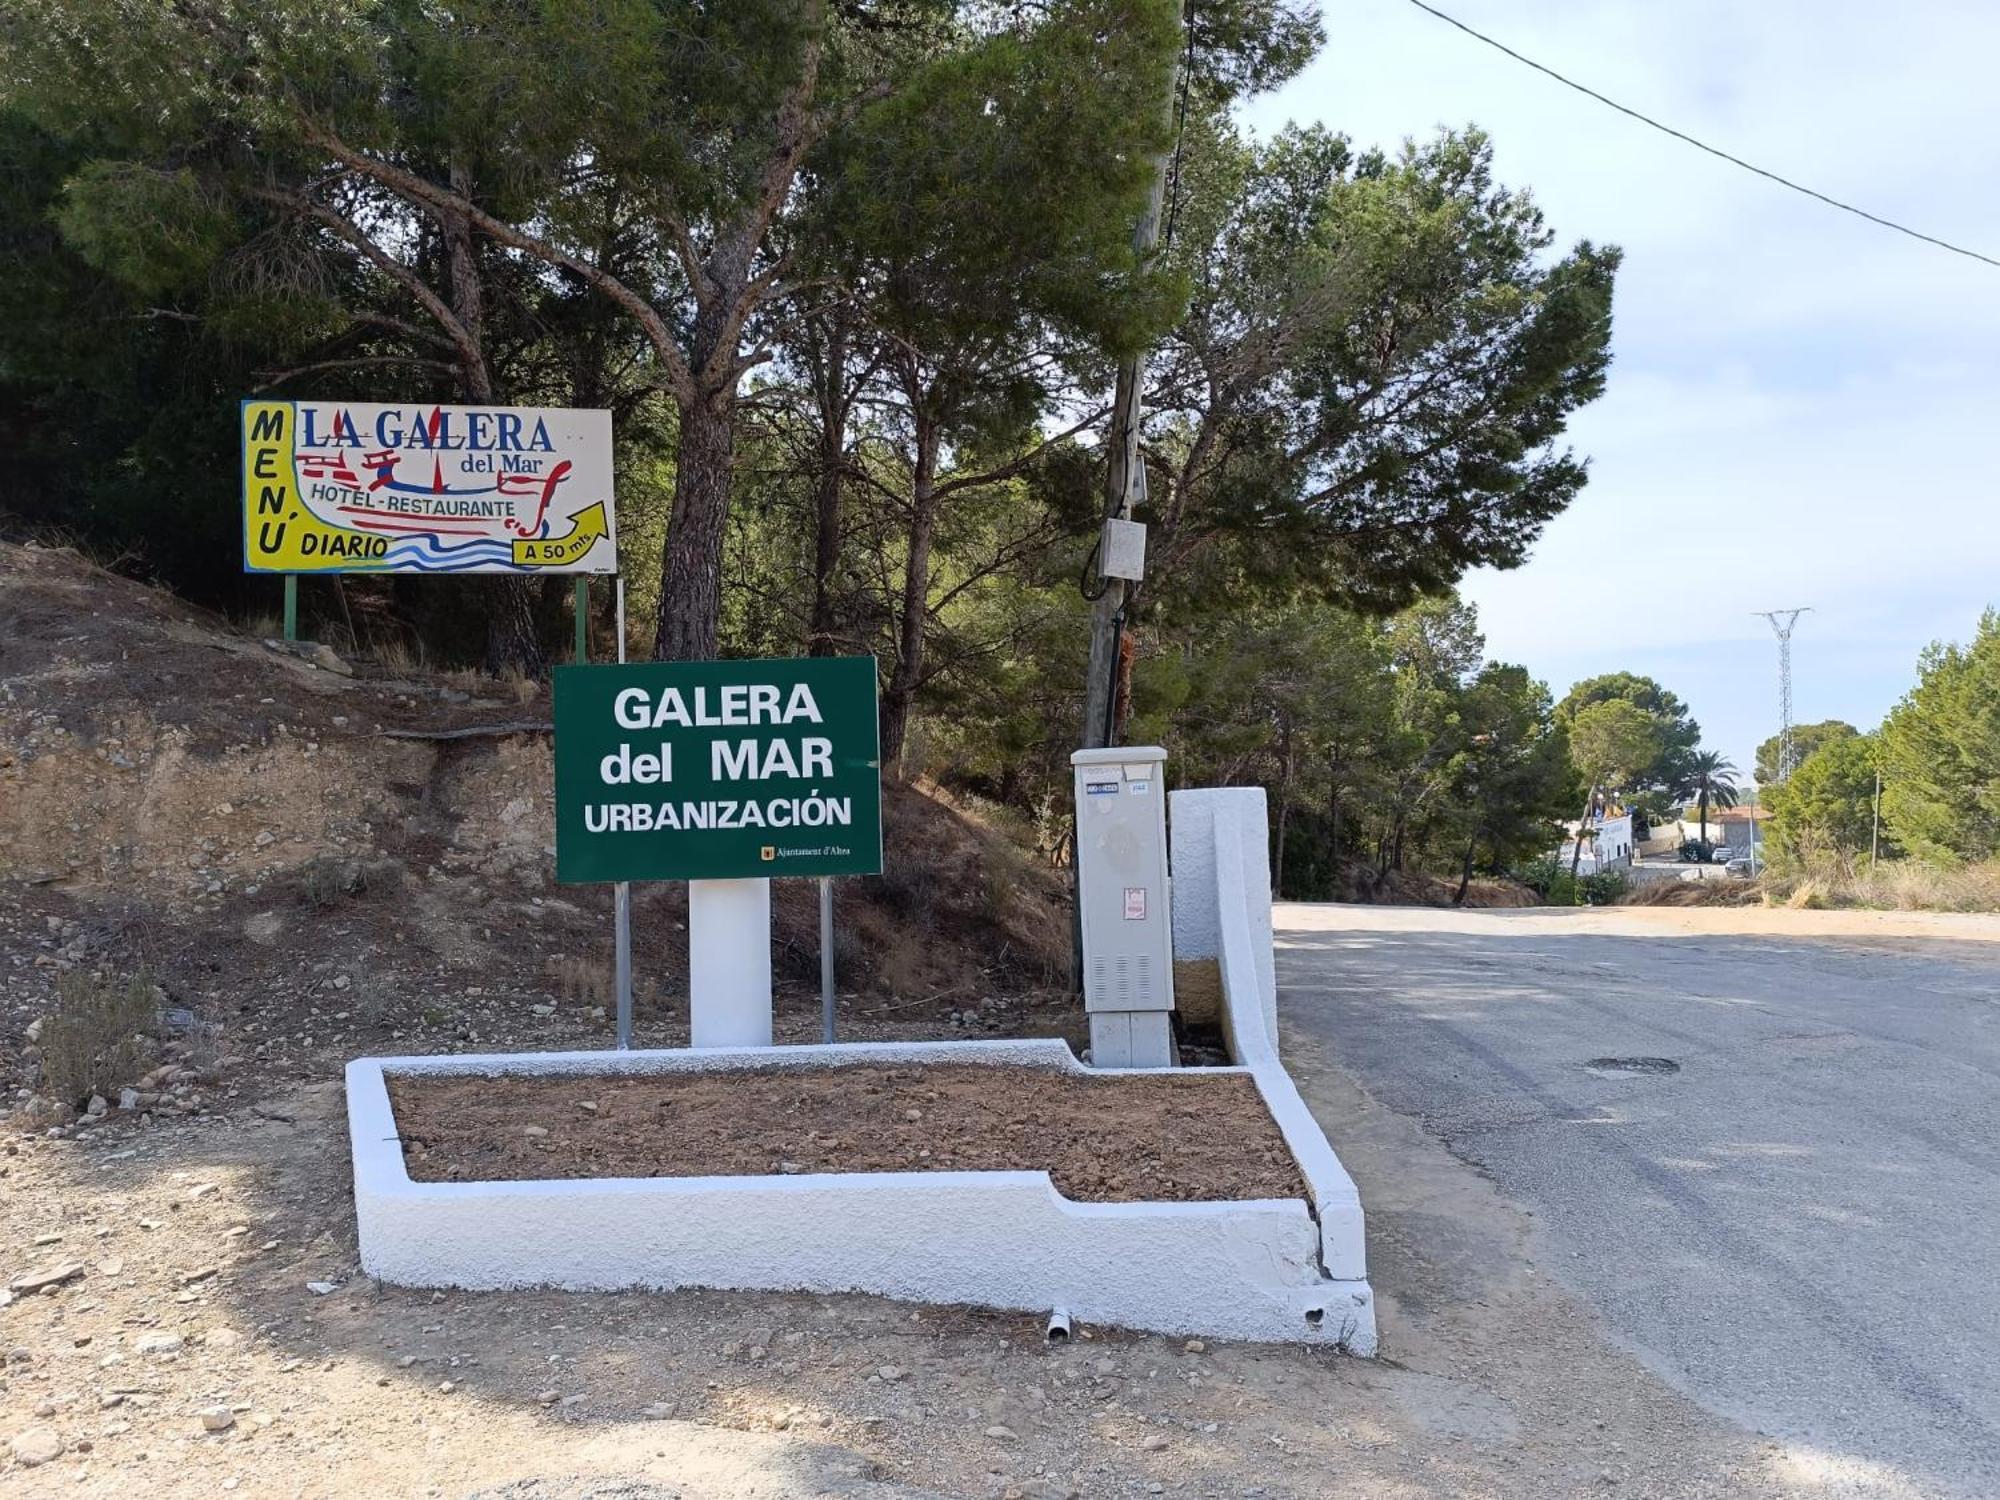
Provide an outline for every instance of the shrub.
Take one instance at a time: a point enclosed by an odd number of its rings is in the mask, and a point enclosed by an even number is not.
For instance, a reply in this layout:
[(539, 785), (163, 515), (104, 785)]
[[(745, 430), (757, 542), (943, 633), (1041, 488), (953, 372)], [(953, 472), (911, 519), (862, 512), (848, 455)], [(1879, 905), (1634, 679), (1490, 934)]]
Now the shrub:
[(1579, 905), (1580, 882), (1572, 875), (1566, 862), (1551, 856), (1545, 856), (1522, 867), (1513, 877), (1533, 890), (1544, 904), (1566, 906)]
[(81, 1109), (94, 1093), (109, 1097), (144, 1073), (152, 1053), (152, 1033), (159, 1020), (152, 982), (144, 975), (135, 975), (121, 985), (103, 982), (79, 970), (59, 974), (55, 1009), (44, 1018), (40, 1034), (44, 1088), (52, 1097)]
[(1582, 876), (1576, 882), (1577, 904), (1592, 905), (1614, 905), (1627, 891), (1627, 879), (1621, 872), (1614, 870)]

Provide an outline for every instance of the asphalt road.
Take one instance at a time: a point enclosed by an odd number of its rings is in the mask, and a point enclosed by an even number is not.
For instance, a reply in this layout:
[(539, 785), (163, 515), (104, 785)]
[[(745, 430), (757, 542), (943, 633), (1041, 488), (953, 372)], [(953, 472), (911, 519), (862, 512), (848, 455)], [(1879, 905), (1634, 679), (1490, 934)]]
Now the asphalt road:
[(1292, 905), (1277, 910), (1282, 1026), (1345, 1069), (1383, 1105), (1416, 1121), (1538, 1218), (1548, 1264), (1631, 1351), (1698, 1402), (1782, 1443), (1799, 1479), (1825, 1478), (1829, 1494), (2000, 1497), (2000, 941), (1795, 935), (1782, 911), (1760, 919), (1777, 930), (1717, 934), (1679, 930), (1700, 920), (1688, 912), (1456, 912)]

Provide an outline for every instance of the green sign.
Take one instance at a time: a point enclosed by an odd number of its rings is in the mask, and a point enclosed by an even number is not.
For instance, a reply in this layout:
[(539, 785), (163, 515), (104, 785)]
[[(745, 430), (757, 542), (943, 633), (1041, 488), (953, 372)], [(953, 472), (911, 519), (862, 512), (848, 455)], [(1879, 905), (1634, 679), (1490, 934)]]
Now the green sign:
[(870, 657), (557, 666), (554, 681), (557, 879), (569, 883), (880, 873), (881, 864), (880, 781), (875, 661)]

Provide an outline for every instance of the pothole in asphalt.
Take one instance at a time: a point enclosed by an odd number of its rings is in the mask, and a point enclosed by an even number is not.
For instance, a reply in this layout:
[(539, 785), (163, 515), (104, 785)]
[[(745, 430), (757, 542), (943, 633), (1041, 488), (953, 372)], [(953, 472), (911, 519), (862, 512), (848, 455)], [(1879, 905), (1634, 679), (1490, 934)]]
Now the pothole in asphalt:
[(1649, 1075), (1667, 1075), (1681, 1071), (1678, 1062), (1669, 1058), (1653, 1056), (1603, 1057), (1591, 1059), (1583, 1065), (1587, 1070), (1606, 1076)]

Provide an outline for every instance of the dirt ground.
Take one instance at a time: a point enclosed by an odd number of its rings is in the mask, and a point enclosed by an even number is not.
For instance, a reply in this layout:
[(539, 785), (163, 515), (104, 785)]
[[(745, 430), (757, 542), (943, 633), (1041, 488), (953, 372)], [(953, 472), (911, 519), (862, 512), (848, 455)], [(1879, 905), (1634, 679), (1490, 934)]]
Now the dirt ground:
[(1058, 1190), (1079, 1201), (1304, 1198), (1305, 1185), (1252, 1080), (1242, 1075), (1086, 1079), (1031, 1067), (891, 1067), (848, 1066), (830, 1070), (589, 1079), (391, 1077), (389, 1091), (410, 1175), (421, 1181), (772, 1174), (808, 1172), (1048, 1170)]
[(1412, 1125), (1376, 1106), (1310, 1050), (1293, 1061), (1370, 1204), (1371, 1255), (1384, 1321), (1384, 1358), (1372, 1362), (1301, 1350), (1086, 1331), (1070, 1348), (1045, 1348), (1038, 1319), (847, 1297), (728, 1294), (435, 1293), (379, 1287), (358, 1274), (339, 1084), (312, 1081), (184, 1121), (114, 1121), (70, 1138), (9, 1137), (0, 1163), (0, 1255), (5, 1275), (77, 1265), (76, 1278), (0, 1309), (0, 1443), (49, 1433), (64, 1451), (32, 1470), (12, 1459), (4, 1487), (21, 1496), (476, 1496), (736, 1500), (800, 1497), (1264, 1496), (1303, 1500), (1481, 1497), (1808, 1495), (1756, 1441), (1693, 1407), (1604, 1340), (1593, 1319), (1541, 1277), (1535, 1226)]

